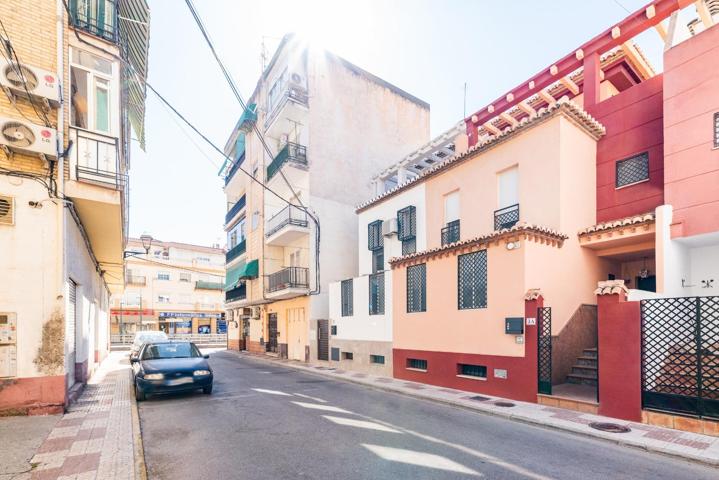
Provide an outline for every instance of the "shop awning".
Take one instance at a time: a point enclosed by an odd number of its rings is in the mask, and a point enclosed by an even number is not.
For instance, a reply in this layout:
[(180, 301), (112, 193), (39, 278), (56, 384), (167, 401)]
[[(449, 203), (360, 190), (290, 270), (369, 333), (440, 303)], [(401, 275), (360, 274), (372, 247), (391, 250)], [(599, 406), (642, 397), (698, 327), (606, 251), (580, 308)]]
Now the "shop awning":
[(239, 278), (242, 279), (253, 279), (258, 277), (259, 267), (259, 263), (257, 259), (255, 259), (245, 264), (242, 270), (241, 270)]
[(230, 291), (236, 287), (241, 277), (240, 276), (244, 270), (246, 266), (246, 262), (243, 260), (233, 267), (227, 270), (226, 272), (225, 291)]

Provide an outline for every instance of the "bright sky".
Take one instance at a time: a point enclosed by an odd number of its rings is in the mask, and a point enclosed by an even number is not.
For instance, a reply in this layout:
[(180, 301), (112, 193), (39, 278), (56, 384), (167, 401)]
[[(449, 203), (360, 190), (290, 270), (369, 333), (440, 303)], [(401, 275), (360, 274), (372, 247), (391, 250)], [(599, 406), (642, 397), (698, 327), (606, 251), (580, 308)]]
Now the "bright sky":
[[(649, 0), (555, 0), (547, 1), (525, 0), (501, 1), (485, 0), (304, 0), (195, 0), (195, 5), (209, 32), (219, 53), (237, 83), (245, 100), (252, 93), (260, 73), (263, 36), (270, 57), (283, 34), (294, 31), (431, 104), (431, 134), (435, 136), (463, 118), (463, 89), (467, 82), (467, 114), (474, 112), (629, 14), (643, 6)], [(207, 245), (227, 242), (222, 227), (226, 207), (221, 180), (216, 174), (223, 159), (184, 126), (148, 91), (146, 119), (147, 151), (143, 153), (133, 141), (131, 173), (130, 234), (136, 237), (146, 231), (158, 239)], [(150, 0), (151, 24), (149, 82), (222, 149), (241, 111), (182, 0)], [(638, 41), (657, 71), (661, 71), (661, 49), (656, 32), (648, 31)]]

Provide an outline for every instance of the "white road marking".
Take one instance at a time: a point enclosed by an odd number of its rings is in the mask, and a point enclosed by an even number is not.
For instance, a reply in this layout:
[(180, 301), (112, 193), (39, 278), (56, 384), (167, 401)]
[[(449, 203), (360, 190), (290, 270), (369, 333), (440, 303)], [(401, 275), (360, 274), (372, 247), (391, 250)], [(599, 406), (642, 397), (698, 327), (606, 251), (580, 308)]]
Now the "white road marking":
[(287, 393), (279, 391), (257, 388), (252, 388), (252, 390), (262, 393), (284, 396), (292, 396), (292, 394)]
[(341, 413), (352, 414), (350, 411), (337, 407), (326, 405), (322, 405), (300, 402), (292, 401), (292, 403), (305, 408), (321, 410), (333, 412), (337, 413)]
[(309, 399), (322, 403), (326, 403), (326, 400), (299, 393), (293, 393), (293, 395)]
[(338, 417), (327, 415), (323, 415), (324, 418), (329, 420), (337, 424), (342, 425), (375, 430), (392, 433), (402, 433), (397, 430), (378, 423), (346, 418), (342, 417)]
[(442, 456), (423, 452), (389, 447), (379, 445), (361, 444), (366, 448), (381, 458), (386, 460), (424, 467), (431, 468), (477, 476), (481, 476), (480, 473)]

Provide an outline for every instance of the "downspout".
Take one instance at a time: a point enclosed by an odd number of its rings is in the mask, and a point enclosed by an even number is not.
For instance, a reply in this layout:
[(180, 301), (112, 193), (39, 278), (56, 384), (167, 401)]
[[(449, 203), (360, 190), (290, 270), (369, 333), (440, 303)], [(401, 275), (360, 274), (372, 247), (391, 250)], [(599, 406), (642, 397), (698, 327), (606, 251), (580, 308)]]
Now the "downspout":
[[(63, 155), (64, 149), (64, 111), (65, 95), (64, 46), (64, 5), (63, 0), (56, 0), (56, 32), (57, 74), (59, 79), (60, 103), (57, 113), (57, 190), (54, 194), (64, 200), (64, 183), (65, 159)], [(57, 269), (58, 281), (57, 296), (65, 323), (63, 329), (66, 333), (68, 319), (66, 318), (65, 297), (66, 259), (65, 246), (66, 242), (65, 211), (66, 204), (62, 200), (57, 209), (57, 236), (58, 242)], [(66, 359), (68, 350), (68, 340), (64, 338), (63, 352)], [(75, 365), (68, 365), (66, 369), (74, 369)], [(52, 183), (52, 171), (51, 173), (51, 185)]]

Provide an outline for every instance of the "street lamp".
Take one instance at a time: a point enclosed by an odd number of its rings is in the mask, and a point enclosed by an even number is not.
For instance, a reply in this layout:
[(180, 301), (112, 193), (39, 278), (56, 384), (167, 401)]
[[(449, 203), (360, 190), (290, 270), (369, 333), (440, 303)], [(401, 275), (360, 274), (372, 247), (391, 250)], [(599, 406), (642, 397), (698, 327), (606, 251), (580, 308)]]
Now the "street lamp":
[(146, 254), (148, 254), (152, 244), (153, 238), (150, 234), (147, 233), (143, 233), (140, 237), (144, 250), (145, 248)]

